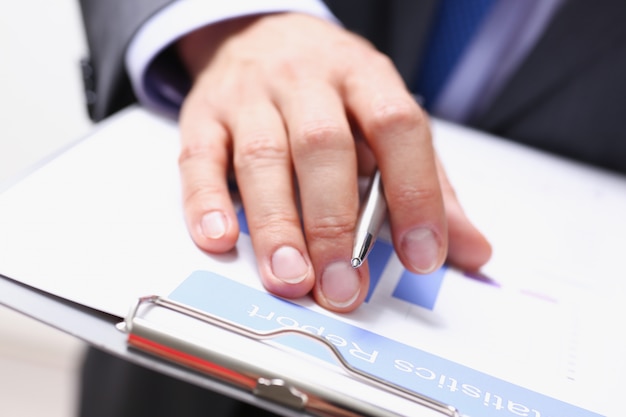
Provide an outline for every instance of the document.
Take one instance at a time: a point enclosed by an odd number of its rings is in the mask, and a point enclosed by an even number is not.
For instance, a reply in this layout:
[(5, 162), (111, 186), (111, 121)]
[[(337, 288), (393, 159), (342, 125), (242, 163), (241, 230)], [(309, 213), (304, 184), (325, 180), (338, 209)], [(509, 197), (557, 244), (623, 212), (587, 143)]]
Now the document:
[[(223, 255), (208, 255), (193, 244), (184, 224), (177, 167), (178, 131), (175, 123), (134, 107), (104, 123), (92, 134), (21, 179), (5, 186), (0, 195), (0, 274), (64, 298), (122, 318), (138, 297), (157, 294), (255, 330), (294, 328), (317, 335), (334, 345), (350, 364), (380, 378), (454, 406), (466, 417), (516, 416), (617, 417), (621, 415), (620, 390), (625, 369), (626, 334), (621, 320), (625, 315), (626, 280), (621, 259), (626, 242), (626, 178), (522, 147), (513, 143), (434, 119), (435, 145), (466, 212), (494, 245), (494, 257), (480, 273), (468, 273), (446, 266), (427, 277), (407, 272), (401, 265), (391, 246), (388, 228), (384, 228), (369, 257), (372, 280), (365, 304), (351, 314), (334, 314), (316, 306), (311, 299), (283, 300), (266, 292), (259, 281), (243, 209), (238, 211), (242, 231), (235, 250)], [(290, 336), (267, 343), (313, 358), (320, 367), (339, 373), (337, 363), (326, 350), (304, 339)]]

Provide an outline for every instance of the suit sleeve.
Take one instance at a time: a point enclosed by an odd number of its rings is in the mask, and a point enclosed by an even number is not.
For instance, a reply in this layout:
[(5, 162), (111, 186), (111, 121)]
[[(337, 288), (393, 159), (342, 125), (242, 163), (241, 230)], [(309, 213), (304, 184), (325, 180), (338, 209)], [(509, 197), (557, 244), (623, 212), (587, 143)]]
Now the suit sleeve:
[(94, 121), (98, 121), (133, 102), (135, 98), (125, 69), (124, 58), (127, 47), (138, 28), (155, 13), (173, 1), (170, 0), (80, 0), (81, 10), (89, 52), (89, 56), (83, 63), (83, 74), (87, 99), (87, 103), (90, 116)]
[(320, 0), (232, 0), (226, 3), (210, 3), (205, 0), (187, 0), (183, 1), (163, 0), (80, 0), (90, 53), (90, 58), (84, 67), (85, 80), (90, 113), (94, 120), (99, 120), (136, 100), (154, 110), (175, 116), (188, 88), (185, 72), (170, 46), (179, 38), (198, 28), (221, 21), (246, 15), (290, 11), (305, 13), (331, 20), (335, 19)]

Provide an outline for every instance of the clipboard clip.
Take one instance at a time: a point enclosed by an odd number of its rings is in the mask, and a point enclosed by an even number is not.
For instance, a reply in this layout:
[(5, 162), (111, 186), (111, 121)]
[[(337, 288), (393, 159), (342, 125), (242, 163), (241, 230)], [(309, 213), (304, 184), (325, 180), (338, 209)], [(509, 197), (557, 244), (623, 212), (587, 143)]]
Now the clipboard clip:
[(327, 348), (346, 373), (355, 380), (405, 399), (421, 407), (425, 407), (443, 417), (461, 417), (459, 411), (454, 407), (391, 382), (377, 377), (353, 366), (344, 357), (335, 345), (318, 335), (294, 328), (279, 328), (267, 331), (259, 331), (241, 325), (208, 312), (197, 309), (162, 296), (152, 295), (139, 298), (131, 308), (125, 320), (117, 325), (118, 329), (128, 334), (128, 342), (129, 346), (190, 367), (244, 388), (261, 398), (295, 409), (311, 411), (311, 405), (322, 410), (321, 415), (357, 416), (363, 414), (350, 412), (331, 404), (326, 404), (324, 399), (303, 391), (283, 379), (245, 372), (235, 372), (225, 364), (216, 363), (208, 348), (202, 349), (158, 331), (140, 318), (140, 310), (146, 306), (161, 307), (253, 340), (262, 341), (274, 339), (280, 336), (295, 334), (313, 340)]

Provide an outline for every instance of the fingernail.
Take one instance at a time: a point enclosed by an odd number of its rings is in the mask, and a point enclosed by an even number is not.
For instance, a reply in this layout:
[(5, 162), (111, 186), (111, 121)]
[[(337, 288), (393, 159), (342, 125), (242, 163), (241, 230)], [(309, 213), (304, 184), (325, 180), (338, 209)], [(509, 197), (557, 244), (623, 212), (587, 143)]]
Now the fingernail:
[(423, 274), (432, 272), (437, 267), (439, 251), (439, 245), (432, 230), (424, 227), (420, 227), (409, 231), (404, 237), (401, 244), (402, 251), (415, 270)]
[(361, 289), (360, 284), (360, 279), (357, 271), (347, 262), (336, 262), (327, 266), (321, 277), (321, 290), (328, 303), (338, 308), (343, 308), (351, 305), (358, 297)]
[(206, 238), (213, 239), (218, 239), (224, 236), (226, 232), (226, 219), (225, 215), (221, 212), (217, 211), (207, 212), (202, 218), (201, 221), (201, 229), (202, 233)]
[(286, 283), (295, 284), (301, 282), (305, 279), (309, 269), (308, 265), (300, 251), (292, 247), (284, 246), (274, 252), (270, 261), (272, 271), (275, 277)]

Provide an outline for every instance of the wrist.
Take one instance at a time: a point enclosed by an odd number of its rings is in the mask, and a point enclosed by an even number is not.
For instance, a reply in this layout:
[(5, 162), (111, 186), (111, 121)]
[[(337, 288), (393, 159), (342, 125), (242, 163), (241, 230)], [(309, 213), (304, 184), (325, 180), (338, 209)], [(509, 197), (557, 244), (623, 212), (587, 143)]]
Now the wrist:
[(261, 15), (254, 15), (230, 19), (220, 22), (211, 24), (198, 29), (182, 37), (176, 42), (175, 49), (183, 66), (187, 71), (191, 79), (195, 80), (197, 77), (210, 63), (217, 50), (235, 34), (242, 31), (248, 26), (261, 17)]

